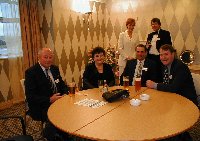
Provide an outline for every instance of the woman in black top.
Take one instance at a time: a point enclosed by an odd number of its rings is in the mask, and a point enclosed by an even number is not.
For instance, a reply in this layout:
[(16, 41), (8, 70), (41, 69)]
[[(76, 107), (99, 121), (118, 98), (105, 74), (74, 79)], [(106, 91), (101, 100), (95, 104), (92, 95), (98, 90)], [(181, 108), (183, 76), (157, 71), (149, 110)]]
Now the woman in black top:
[(114, 86), (115, 82), (114, 74), (112, 70), (112, 68), (109, 64), (105, 63), (104, 64), (105, 54), (105, 50), (101, 47), (97, 47), (93, 49), (92, 53), (92, 57), (94, 61), (94, 62), (87, 65), (83, 74), (83, 89), (99, 88), (98, 87), (98, 80), (106, 80), (108, 86)]

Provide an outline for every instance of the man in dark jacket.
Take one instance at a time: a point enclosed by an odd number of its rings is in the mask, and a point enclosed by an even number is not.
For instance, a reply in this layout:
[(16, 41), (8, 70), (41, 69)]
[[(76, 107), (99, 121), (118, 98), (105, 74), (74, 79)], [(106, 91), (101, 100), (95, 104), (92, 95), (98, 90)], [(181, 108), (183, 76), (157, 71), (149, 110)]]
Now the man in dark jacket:
[[(157, 76), (157, 72), (155, 62), (147, 58), (146, 59), (147, 51), (147, 50), (145, 46), (141, 44), (140, 44), (135, 47), (136, 52), (136, 59), (128, 60), (123, 73), (122, 74), (120, 78), (120, 84), (123, 85), (123, 76), (129, 76), (129, 85), (134, 85), (135, 79), (139, 75), (140, 78), (141, 76), (141, 85), (142, 87), (146, 87), (146, 81), (149, 80), (156, 81), (158, 77)], [(141, 70), (139, 69), (140, 67), (140, 62), (141, 64)]]
[[(160, 51), (160, 59), (163, 65), (162, 73), (163, 75), (163, 82), (161, 83), (155, 83), (155, 82), (151, 80), (147, 80), (147, 82), (146, 84), (148, 88), (153, 88), (162, 91), (170, 92), (179, 94), (187, 98), (197, 105), (197, 97), (193, 81), (191, 73), (187, 65), (186, 65), (182, 62), (181, 61), (174, 58), (175, 56), (175, 52), (174, 48), (170, 45), (166, 44), (166, 45), (161, 46)], [(171, 138), (163, 140), (164, 141), (192, 141), (192, 139), (189, 134), (188, 132), (185, 132), (183, 133)]]
[(40, 120), (38, 121), (46, 122), (47, 128), (46, 133), (49, 138), (47, 139), (50, 140), (54, 140), (54, 134), (59, 131), (51, 125), (48, 120), (47, 116), (47, 112), (50, 105), (63, 96), (63, 94), (67, 94), (68, 92), (68, 88), (65, 84), (60, 74), (58, 66), (52, 65), (53, 61), (53, 52), (48, 48), (43, 48), (38, 52), (38, 56), (39, 62), (25, 71), (25, 93), (29, 108), (29, 113), (31, 117), (35, 120)]

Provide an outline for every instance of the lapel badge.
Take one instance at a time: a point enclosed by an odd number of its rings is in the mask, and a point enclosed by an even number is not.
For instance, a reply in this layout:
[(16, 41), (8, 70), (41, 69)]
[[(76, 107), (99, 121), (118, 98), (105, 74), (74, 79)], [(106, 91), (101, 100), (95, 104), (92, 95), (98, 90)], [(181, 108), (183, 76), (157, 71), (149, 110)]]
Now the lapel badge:
[(56, 78), (55, 83), (59, 83), (59, 79), (57, 79)]
[(147, 71), (149, 69), (147, 68), (142, 68), (142, 70)]

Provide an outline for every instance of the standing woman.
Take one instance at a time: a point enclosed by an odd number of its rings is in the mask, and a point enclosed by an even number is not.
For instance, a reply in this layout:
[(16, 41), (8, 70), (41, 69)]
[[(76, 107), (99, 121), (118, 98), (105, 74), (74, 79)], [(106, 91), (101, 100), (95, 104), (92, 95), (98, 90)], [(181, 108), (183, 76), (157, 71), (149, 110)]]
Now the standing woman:
[(131, 18), (128, 18), (126, 22), (126, 24), (127, 30), (124, 32), (120, 33), (118, 43), (119, 53), (120, 53), (118, 62), (119, 68), (119, 75), (120, 77), (123, 72), (126, 65), (127, 60), (130, 60), (135, 58), (135, 48), (138, 43), (139, 45), (139, 40), (138, 35), (133, 32), (134, 28), (136, 23), (135, 24), (135, 19)]
[(94, 61), (94, 62), (87, 65), (83, 74), (83, 89), (87, 89), (98, 88), (98, 80), (106, 80), (108, 86), (114, 86), (115, 82), (114, 74), (112, 70), (112, 68), (109, 64), (105, 63), (104, 64), (105, 54), (105, 50), (101, 47), (95, 47), (92, 52), (92, 57)]

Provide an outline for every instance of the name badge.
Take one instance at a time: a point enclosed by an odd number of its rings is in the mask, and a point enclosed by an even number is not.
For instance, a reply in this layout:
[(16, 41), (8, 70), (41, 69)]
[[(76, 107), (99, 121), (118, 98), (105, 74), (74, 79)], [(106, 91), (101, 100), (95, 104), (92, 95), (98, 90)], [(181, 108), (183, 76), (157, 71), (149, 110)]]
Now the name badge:
[(56, 78), (55, 83), (59, 83), (59, 79), (57, 79)]
[(147, 71), (149, 69), (147, 68), (142, 68), (142, 70)]

